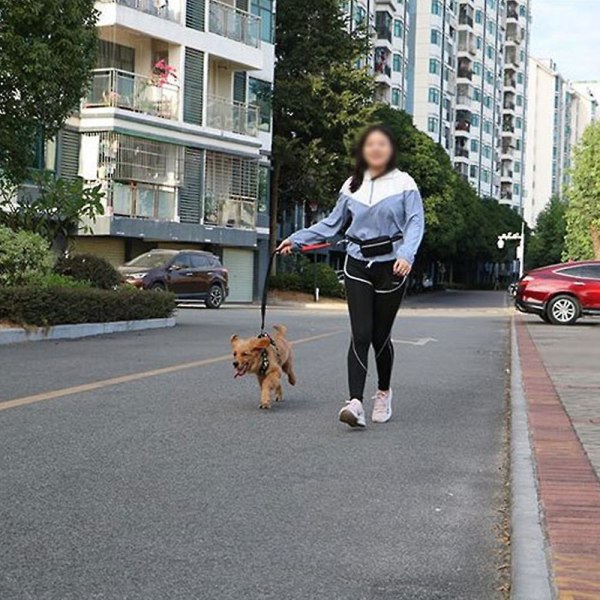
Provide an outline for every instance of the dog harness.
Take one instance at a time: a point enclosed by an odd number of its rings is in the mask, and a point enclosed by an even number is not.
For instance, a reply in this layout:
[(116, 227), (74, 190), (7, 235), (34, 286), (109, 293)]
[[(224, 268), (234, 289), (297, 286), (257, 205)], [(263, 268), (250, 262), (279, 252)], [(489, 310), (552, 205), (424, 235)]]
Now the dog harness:
[[(269, 369), (270, 365), (267, 348), (264, 348), (261, 353), (261, 365), (259, 371), (259, 375), (265, 376)], [(279, 359), (280, 355), (279, 350), (276, 345), (272, 337), (266, 332), (263, 332), (257, 336), (259, 339), (264, 338), (268, 338), (271, 346), (273, 347)]]

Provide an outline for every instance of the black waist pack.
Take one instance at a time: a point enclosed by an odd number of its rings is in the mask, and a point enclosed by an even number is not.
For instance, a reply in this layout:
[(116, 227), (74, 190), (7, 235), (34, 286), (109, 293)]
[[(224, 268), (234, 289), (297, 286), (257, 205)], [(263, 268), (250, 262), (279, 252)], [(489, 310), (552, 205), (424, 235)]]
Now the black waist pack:
[(348, 240), (360, 246), (362, 255), (366, 258), (371, 258), (393, 253), (393, 243), (402, 240), (404, 235), (399, 234), (395, 236), (383, 236), (366, 240), (362, 240), (347, 235)]

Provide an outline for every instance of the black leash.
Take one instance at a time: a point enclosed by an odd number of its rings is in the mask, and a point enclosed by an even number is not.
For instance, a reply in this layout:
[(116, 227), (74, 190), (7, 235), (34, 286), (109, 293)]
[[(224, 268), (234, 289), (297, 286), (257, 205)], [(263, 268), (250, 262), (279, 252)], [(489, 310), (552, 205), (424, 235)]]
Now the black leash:
[(270, 256), (270, 257), (264, 283), (261, 304), (261, 324), (260, 333), (264, 335), (265, 331), (266, 311), (268, 298), (269, 284), (270, 276), (273, 264), (278, 252), (274, 251)]

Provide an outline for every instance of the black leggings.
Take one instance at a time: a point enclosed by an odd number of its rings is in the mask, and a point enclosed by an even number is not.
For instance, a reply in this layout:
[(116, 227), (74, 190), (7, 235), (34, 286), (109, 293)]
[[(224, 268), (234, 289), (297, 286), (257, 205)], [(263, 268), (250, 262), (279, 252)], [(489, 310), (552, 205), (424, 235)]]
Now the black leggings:
[(345, 284), (351, 322), (352, 338), (348, 355), (348, 375), (350, 398), (363, 399), (368, 366), (368, 356), (370, 345), (374, 347), (378, 378), (378, 386), (380, 390), (387, 391), (390, 385), (394, 354), (391, 332), (396, 315), (403, 299), (406, 279), (395, 275), (393, 271), (394, 261), (388, 262), (371, 263), (347, 257), (345, 267)]

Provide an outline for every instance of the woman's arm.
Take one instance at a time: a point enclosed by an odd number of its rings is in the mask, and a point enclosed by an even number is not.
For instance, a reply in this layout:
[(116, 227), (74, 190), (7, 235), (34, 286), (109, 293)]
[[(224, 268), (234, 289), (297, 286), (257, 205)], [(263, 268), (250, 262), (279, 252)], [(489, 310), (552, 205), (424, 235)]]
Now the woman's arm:
[(293, 234), (288, 238), (295, 249), (300, 246), (318, 243), (335, 236), (341, 229), (345, 223), (348, 216), (347, 200), (347, 196), (341, 193), (337, 202), (331, 213), (323, 219), (310, 227), (300, 230)]
[(406, 261), (410, 266), (414, 261), (415, 257), (423, 238), (425, 228), (425, 224), (423, 204), (420, 193), (416, 187), (405, 193), (405, 224), (403, 234), (403, 242), (399, 247), (397, 253), (397, 259)]

